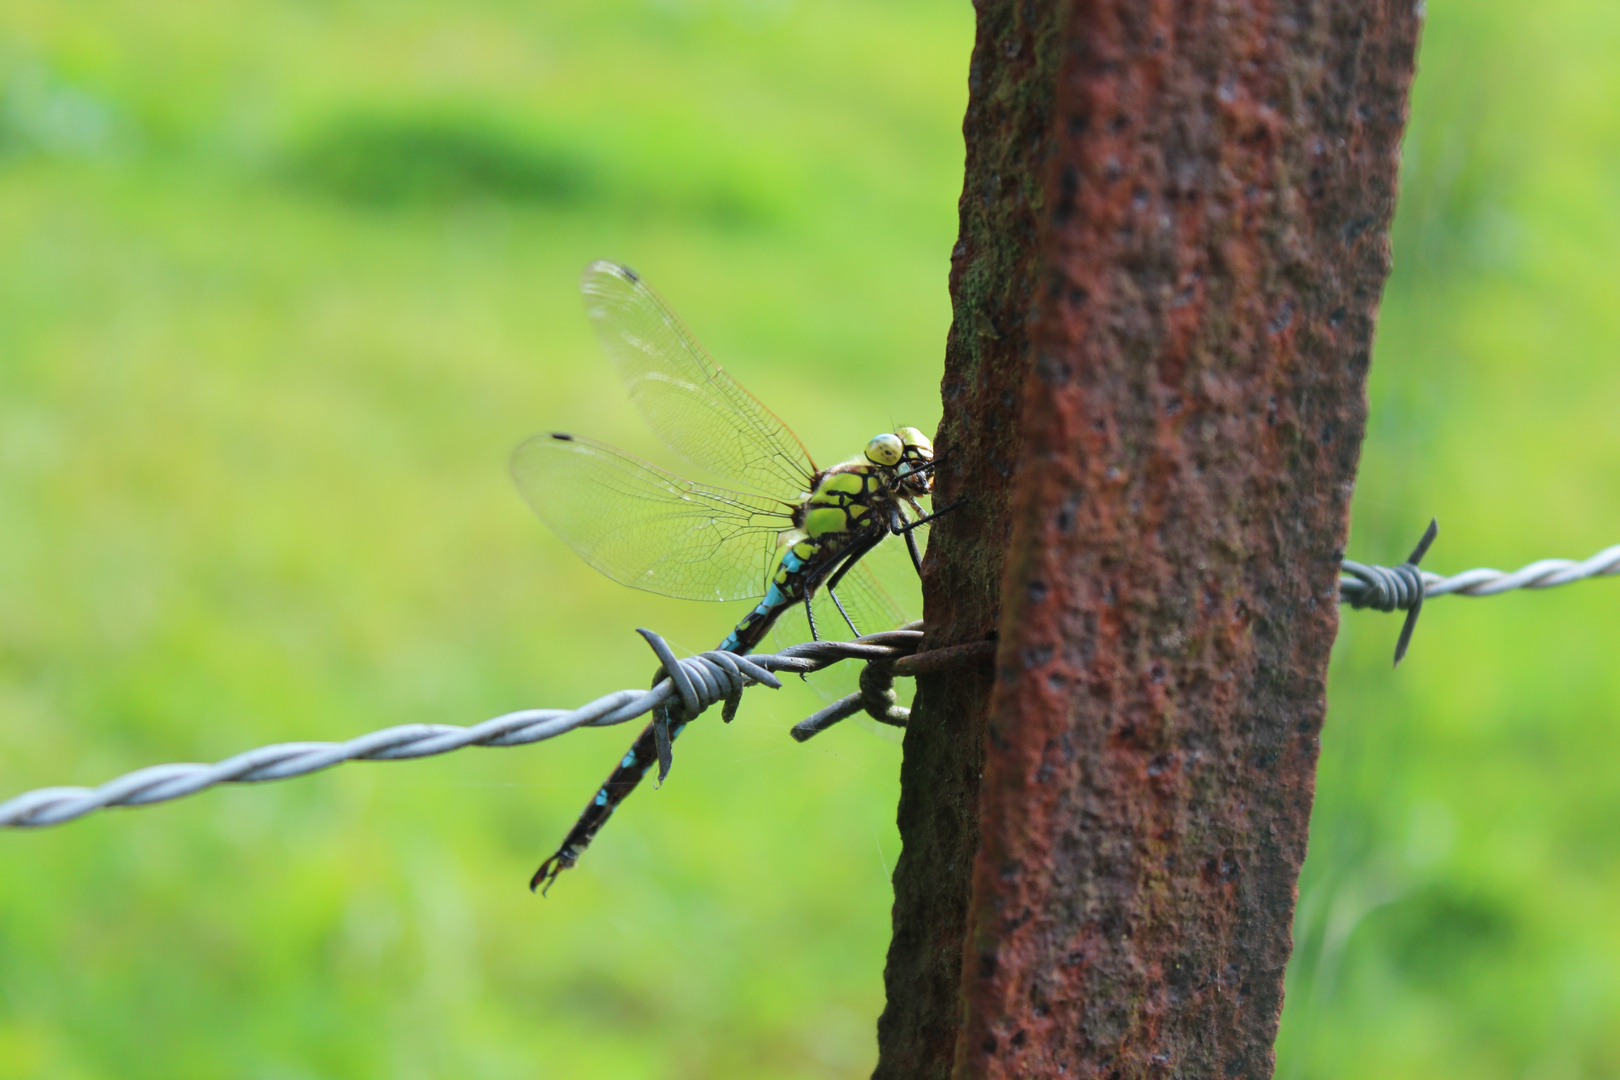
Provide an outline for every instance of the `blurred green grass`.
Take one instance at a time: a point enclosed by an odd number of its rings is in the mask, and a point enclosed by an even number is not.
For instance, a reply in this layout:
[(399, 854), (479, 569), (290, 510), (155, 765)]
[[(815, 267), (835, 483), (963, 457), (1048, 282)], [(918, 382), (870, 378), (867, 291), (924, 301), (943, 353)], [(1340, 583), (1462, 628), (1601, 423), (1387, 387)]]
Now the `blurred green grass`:
[[(536, 429), (572, 428), (660, 457), (590, 341), (574, 279), (592, 257), (622, 258), (646, 273), (723, 361), (829, 459), (893, 422), (935, 425), (972, 11), (945, 3), (54, 3), (16, 1), (0, 12), (0, 659), (0, 796), (48, 783), (91, 783), (160, 760), (212, 760), (267, 741), (341, 738), (393, 722), (472, 722), (513, 708), (580, 701), (645, 677), (650, 661), (630, 628), (649, 624), (694, 650), (718, 640), (738, 613), (624, 590), (589, 571), (525, 512), (502, 467), (510, 447)], [(521, 888), (625, 742), (627, 729), (583, 733), (544, 747), (372, 766), (0, 838), (0, 1077), (847, 1077), (869, 1072), (888, 929), (897, 749), (850, 730), (792, 750), (782, 731), (816, 702), (794, 689), (751, 696), (736, 724), (694, 726), (668, 787), (639, 794), (544, 903)], [(1401, 670), (1387, 670), (1394, 620), (1351, 614), (1340, 642), (1279, 1056), (1283, 1076), (1572, 1077), (1619, 1072), (1620, 677), (1607, 661), (1618, 586), (1606, 581), (1546, 594), (1434, 603)], [(1620, 540), (1620, 331), (1613, 252), (1620, 248), (1620, 18), (1597, 1), (1430, 3), (1350, 552), (1363, 560), (1399, 559), (1433, 512), (1444, 529), (1429, 563), (1440, 571), (1586, 554)]]

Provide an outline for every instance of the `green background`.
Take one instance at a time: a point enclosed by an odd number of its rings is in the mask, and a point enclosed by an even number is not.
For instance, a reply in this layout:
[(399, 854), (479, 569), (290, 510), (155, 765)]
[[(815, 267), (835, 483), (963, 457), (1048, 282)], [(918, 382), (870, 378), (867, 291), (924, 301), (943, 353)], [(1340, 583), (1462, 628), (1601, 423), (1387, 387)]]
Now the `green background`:
[[(590, 258), (621, 258), (644, 272), (709, 346), (827, 462), (896, 424), (935, 425), (973, 12), (965, 2), (139, 3), (12, 0), (0, 9), (0, 798), (44, 784), (94, 784), (143, 764), (220, 758), (264, 742), (344, 738), (402, 721), (469, 723), (519, 707), (572, 705), (647, 677), (639, 624), (698, 650), (721, 638), (740, 610), (633, 593), (588, 570), (526, 511), (503, 467), (510, 448), (537, 429), (575, 429), (665, 460), (591, 341), (574, 282)], [(782, 730), (820, 703), (794, 687), (751, 694), (734, 726), (695, 725), (666, 788), (640, 792), (544, 902), (523, 887), (631, 736), (629, 727), (403, 765), (363, 765), (0, 838), (0, 1078), (856, 1077), (871, 1069), (889, 913), (898, 748), (850, 728), (797, 748)], [(1429, 606), (1406, 665), (1390, 672), (1395, 618), (1350, 613), (1338, 649), (1279, 1057), (1282, 1077), (1565, 1078), (1620, 1075), (1620, 666), (1612, 661), (1620, 582)], [(1441, 572), (1585, 555), (1620, 541), (1620, 10), (1605, 0), (1430, 3), (1350, 550), (1363, 560), (1398, 561), (1434, 513), (1444, 528), (1428, 563)]]

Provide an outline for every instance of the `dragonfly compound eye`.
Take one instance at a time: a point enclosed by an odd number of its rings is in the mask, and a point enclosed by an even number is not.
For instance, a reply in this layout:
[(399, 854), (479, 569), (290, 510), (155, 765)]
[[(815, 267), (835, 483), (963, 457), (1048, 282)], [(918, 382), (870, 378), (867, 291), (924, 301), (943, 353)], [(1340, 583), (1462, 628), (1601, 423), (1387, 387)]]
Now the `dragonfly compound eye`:
[(898, 428), (895, 434), (902, 442), (905, 456), (908, 460), (921, 461), (932, 461), (934, 450), (932, 442), (921, 430), (913, 427)]
[(865, 455), (869, 461), (882, 466), (893, 466), (899, 463), (902, 457), (904, 448), (900, 437), (895, 434), (882, 434), (873, 438), (866, 449)]

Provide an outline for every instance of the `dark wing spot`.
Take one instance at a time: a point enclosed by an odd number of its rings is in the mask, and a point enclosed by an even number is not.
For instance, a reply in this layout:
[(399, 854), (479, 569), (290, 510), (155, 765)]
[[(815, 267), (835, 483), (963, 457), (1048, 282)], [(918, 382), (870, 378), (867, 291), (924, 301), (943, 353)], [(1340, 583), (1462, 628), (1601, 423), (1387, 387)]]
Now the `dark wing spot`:
[(633, 283), (640, 283), (641, 280), (639, 276), (634, 270), (627, 266), (620, 265), (618, 268), (624, 277)]
[(555, 440), (569, 442), (574, 441), (572, 435), (564, 433), (551, 433), (551, 437)]

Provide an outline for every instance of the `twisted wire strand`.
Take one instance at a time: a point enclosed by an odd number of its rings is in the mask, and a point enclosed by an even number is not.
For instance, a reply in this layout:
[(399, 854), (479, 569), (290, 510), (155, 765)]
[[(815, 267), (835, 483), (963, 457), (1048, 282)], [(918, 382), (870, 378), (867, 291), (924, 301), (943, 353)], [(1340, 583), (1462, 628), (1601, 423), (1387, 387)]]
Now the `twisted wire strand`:
[[(1545, 589), (1608, 576), (1620, 576), (1620, 544), (1599, 552), (1584, 561), (1561, 559), (1543, 559), (1512, 572), (1486, 568), (1471, 569), (1448, 577), (1426, 571), (1418, 571), (1426, 598), (1455, 595), (1475, 597), (1493, 596), (1519, 589)], [(1340, 580), (1340, 600), (1356, 608), (1370, 608), (1381, 611), (1408, 610), (1415, 595), (1415, 585), (1403, 566), (1393, 567), (1370, 566), (1345, 560), (1344, 575)]]
[(1517, 589), (1546, 589), (1594, 578), (1620, 575), (1620, 544), (1599, 552), (1584, 561), (1557, 559), (1540, 560), (1510, 573), (1487, 568), (1477, 568), (1448, 577), (1424, 573), (1426, 595), (1431, 597), (1452, 594), (1475, 597), (1492, 596)]
[(1420, 570), (1418, 564), (1438, 533), (1438, 524), (1433, 519), (1407, 561), (1391, 568), (1343, 560), (1340, 582), (1340, 601), (1356, 609), (1370, 608), (1383, 612), (1404, 611), (1406, 615), (1394, 653), (1394, 663), (1398, 665), (1405, 655), (1426, 597), (1452, 594), (1478, 597), (1495, 595), (1521, 588), (1549, 588), (1577, 581), (1620, 573), (1620, 544), (1607, 549), (1582, 562), (1557, 559), (1540, 560), (1510, 574), (1483, 567), (1447, 577)]
[[(845, 659), (886, 662), (894, 675), (914, 676), (951, 663), (985, 661), (994, 653), (993, 642), (978, 642), (918, 654), (923, 632), (913, 623), (904, 629), (866, 636), (852, 642), (820, 641), (797, 644), (774, 654), (743, 656), (713, 651), (675, 661), (674, 674), (646, 690), (619, 690), (573, 710), (529, 709), (501, 715), (472, 726), (413, 724), (393, 726), (345, 741), (283, 743), (253, 749), (213, 764), (165, 764), (136, 770), (96, 787), (49, 787), (23, 793), (0, 804), (0, 828), (33, 828), (64, 823), (101, 809), (152, 805), (194, 794), (220, 784), (266, 782), (311, 774), (348, 761), (402, 761), (448, 753), (468, 746), (509, 747), (544, 741), (580, 727), (602, 727), (626, 722), (678, 698), (693, 714), (721, 702), (729, 719), (744, 688), (754, 685), (781, 686), (773, 672), (810, 673)], [(1447, 577), (1417, 569), (1423, 543), (1410, 561), (1391, 568), (1344, 560), (1339, 600), (1355, 608), (1414, 613), (1424, 598), (1451, 594), (1483, 598), (1518, 589), (1547, 589), (1597, 577), (1620, 576), (1620, 544), (1580, 561), (1545, 558), (1510, 573), (1481, 567)], [(864, 709), (884, 722), (903, 725), (905, 710), (894, 705), (883, 676), (874, 671), (870, 686), (822, 710), (796, 727), (794, 736), (801, 741)], [(665, 665), (673, 655), (659, 635), (639, 630)]]
[(96, 787), (52, 787), (26, 792), (0, 804), (0, 828), (32, 828), (64, 823), (101, 809), (150, 805), (192, 795), (222, 783), (257, 783), (308, 775), (348, 761), (402, 761), (448, 753), (468, 746), (513, 747), (549, 739), (580, 727), (600, 727), (624, 723), (678, 698), (695, 714), (720, 701), (730, 705), (748, 685), (782, 686), (773, 672), (810, 673), (845, 659), (894, 661), (915, 653), (922, 639), (921, 630), (906, 629), (865, 636), (853, 642), (816, 641), (791, 646), (777, 653), (748, 656), (711, 652), (677, 660), (659, 635), (639, 630), (666, 665), (674, 660), (674, 678), (667, 675), (649, 690), (619, 690), (573, 710), (535, 709), (516, 711), (470, 726), (427, 724), (398, 725), (341, 742), (296, 742), (259, 747), (213, 764), (179, 763), (141, 768)]

